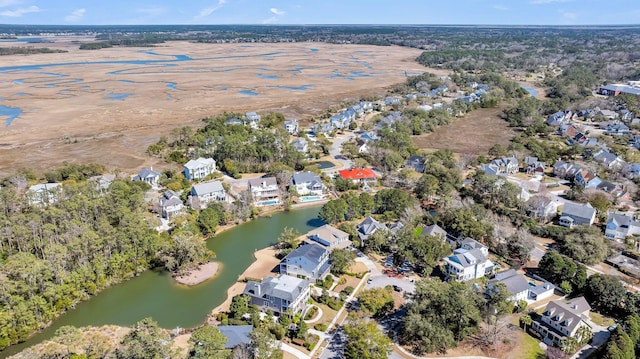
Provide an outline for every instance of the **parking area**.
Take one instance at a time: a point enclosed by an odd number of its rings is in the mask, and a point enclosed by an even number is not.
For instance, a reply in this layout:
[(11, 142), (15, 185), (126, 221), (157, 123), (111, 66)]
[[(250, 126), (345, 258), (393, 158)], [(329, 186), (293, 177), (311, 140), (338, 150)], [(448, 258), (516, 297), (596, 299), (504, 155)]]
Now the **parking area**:
[(369, 289), (374, 288), (390, 286), (396, 286), (404, 291), (402, 292), (407, 292), (411, 293), (415, 292), (415, 284), (408, 279), (395, 277), (389, 277), (385, 275), (376, 275), (370, 277), (366, 285), (365, 284), (365, 289)]

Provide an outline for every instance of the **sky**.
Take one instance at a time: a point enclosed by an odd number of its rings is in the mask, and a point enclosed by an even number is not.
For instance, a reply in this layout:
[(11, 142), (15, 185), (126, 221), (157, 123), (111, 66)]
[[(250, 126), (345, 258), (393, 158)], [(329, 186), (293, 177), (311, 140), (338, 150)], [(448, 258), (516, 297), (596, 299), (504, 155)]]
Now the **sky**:
[(640, 0), (404, 0), (181, 0), (0, 0), (0, 24), (70, 25), (199, 24), (430, 24), (438, 25), (453, 24), (483, 25), (599, 25), (640, 24)]

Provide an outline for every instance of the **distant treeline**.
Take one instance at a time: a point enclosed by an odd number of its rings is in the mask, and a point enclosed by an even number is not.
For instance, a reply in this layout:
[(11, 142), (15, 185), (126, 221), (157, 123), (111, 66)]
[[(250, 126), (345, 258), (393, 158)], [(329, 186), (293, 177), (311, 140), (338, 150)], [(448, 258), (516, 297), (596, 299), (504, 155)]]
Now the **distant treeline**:
[(103, 41), (80, 44), (80, 50), (96, 50), (104, 48), (109, 48), (114, 46), (135, 47), (151, 47), (158, 43), (162, 43), (165, 41), (163, 39), (155, 38), (148, 38), (136, 39), (125, 38), (119, 39)]
[(0, 56), (10, 55), (23, 54), (28, 54), (49, 53), (65, 53), (69, 51), (63, 50), (46, 48), (30, 47), (10, 47), (8, 48), (0, 48)]

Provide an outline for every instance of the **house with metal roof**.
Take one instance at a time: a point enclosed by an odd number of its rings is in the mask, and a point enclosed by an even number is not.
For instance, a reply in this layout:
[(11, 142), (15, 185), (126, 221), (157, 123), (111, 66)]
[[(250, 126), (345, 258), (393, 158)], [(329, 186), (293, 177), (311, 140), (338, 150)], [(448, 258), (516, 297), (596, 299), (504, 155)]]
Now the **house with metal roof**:
[(596, 210), (588, 203), (583, 205), (574, 203), (568, 201), (563, 205), (562, 211), (559, 222), (560, 225), (571, 228), (576, 225), (591, 225), (595, 222)]
[(310, 284), (307, 280), (291, 276), (284, 274), (277, 277), (266, 277), (260, 282), (252, 281), (248, 281), (245, 287), (243, 294), (248, 295), (251, 303), (257, 306), (264, 311), (270, 310), (277, 314), (282, 314), (289, 310), (294, 314), (300, 313), (304, 315), (310, 295)]
[(307, 233), (307, 241), (311, 243), (315, 242), (323, 246), (330, 251), (337, 248), (344, 249), (352, 245), (352, 243), (349, 239), (349, 235), (345, 232), (338, 229), (330, 225), (326, 224)]
[(160, 173), (155, 171), (151, 168), (142, 168), (137, 175), (132, 178), (133, 181), (142, 181), (154, 187), (157, 186), (159, 180), (161, 176), (161, 174)]
[(232, 349), (239, 345), (250, 345), (251, 341), (250, 334), (253, 329), (252, 325), (231, 325), (227, 326), (220, 326), (216, 327), (220, 332), (223, 335), (227, 338), (227, 342), (225, 344), (225, 349)]
[(343, 179), (351, 180), (354, 183), (360, 183), (377, 182), (377, 176), (373, 170), (369, 168), (354, 168), (347, 170), (340, 170), (338, 171), (340, 175)]
[(209, 203), (217, 201), (226, 201), (227, 197), (226, 192), (220, 181), (216, 180), (217, 181), (205, 182), (199, 183), (194, 185), (191, 189), (190, 194), (190, 201), (192, 207), (196, 207), (202, 209), (206, 208)]
[(512, 301), (527, 300), (529, 296), (529, 282), (522, 274), (518, 274), (514, 269), (509, 269), (509, 270), (497, 273), (493, 279), (489, 280), (487, 288), (489, 292), (496, 290), (496, 286), (500, 283), (504, 285), (506, 289), (511, 295), (508, 300)]
[(627, 236), (640, 235), (640, 222), (637, 222), (632, 216), (622, 213), (608, 212), (608, 219), (605, 228), (605, 236), (612, 240), (624, 241)]
[(580, 337), (580, 328), (585, 326), (592, 330), (592, 325), (589, 317), (589, 313), (591, 308), (584, 297), (578, 297), (567, 301), (559, 300), (552, 301), (548, 303), (540, 318), (536, 319), (532, 324), (532, 329), (537, 331), (543, 337), (543, 342), (549, 345), (559, 346), (562, 340), (568, 337), (572, 337), (579, 341), (583, 338)]
[(296, 192), (300, 196), (318, 196), (323, 194), (325, 187), (321, 180), (319, 176), (311, 172), (307, 171), (293, 174), (291, 179), (290, 186), (293, 186)]
[(388, 230), (387, 226), (383, 223), (376, 220), (372, 217), (368, 216), (356, 226), (357, 234), (361, 241), (361, 244), (365, 242), (369, 237), (379, 230)]
[(180, 213), (184, 210), (184, 205), (179, 195), (175, 192), (171, 190), (167, 190), (162, 195), (159, 200), (159, 204), (161, 211), (162, 218), (170, 219)]
[(191, 180), (201, 180), (212, 174), (216, 171), (216, 161), (212, 158), (206, 158), (200, 157), (196, 159), (188, 161), (183, 167), (183, 172), (186, 179)]
[(298, 277), (303, 277), (313, 281), (324, 278), (330, 272), (330, 252), (320, 245), (315, 243), (308, 243), (302, 245), (291, 252), (281, 261), (279, 267), (280, 273)]

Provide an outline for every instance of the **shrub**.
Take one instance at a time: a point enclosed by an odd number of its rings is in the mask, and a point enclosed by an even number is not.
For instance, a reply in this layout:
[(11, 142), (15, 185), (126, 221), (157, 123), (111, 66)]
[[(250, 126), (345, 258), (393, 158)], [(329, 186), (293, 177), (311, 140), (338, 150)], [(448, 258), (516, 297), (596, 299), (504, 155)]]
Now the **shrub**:
[(353, 293), (354, 289), (352, 286), (348, 286), (346, 287), (341, 291), (344, 292), (347, 296)]
[(314, 329), (319, 331), (322, 332), (326, 331), (327, 327), (327, 325), (325, 324), (319, 323), (314, 325)]
[(309, 320), (313, 318), (317, 311), (317, 307), (315, 306), (314, 306), (310, 308), (305, 315), (304, 319), (307, 320)]

